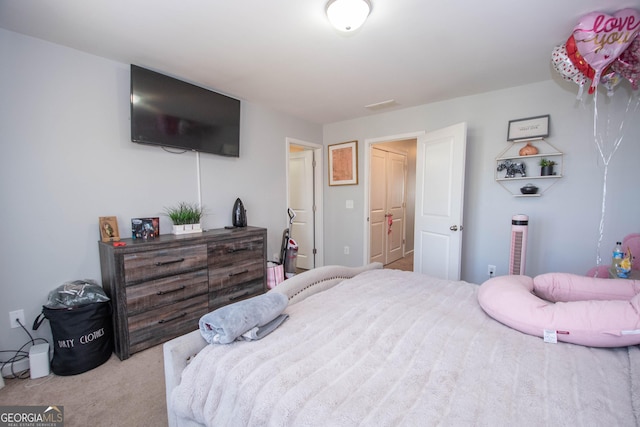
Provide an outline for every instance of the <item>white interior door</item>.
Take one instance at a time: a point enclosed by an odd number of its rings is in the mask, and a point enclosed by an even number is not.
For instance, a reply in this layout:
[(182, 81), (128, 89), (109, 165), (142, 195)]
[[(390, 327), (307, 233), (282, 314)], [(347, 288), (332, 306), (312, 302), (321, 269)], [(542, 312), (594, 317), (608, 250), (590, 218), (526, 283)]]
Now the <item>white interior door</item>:
[(372, 147), (370, 161), (370, 195), (369, 199), (370, 243), (370, 262), (379, 262), (386, 265), (386, 254), (385, 247), (386, 239), (385, 235), (387, 231), (386, 216), (386, 153), (379, 149)]
[(291, 228), (291, 237), (295, 240), (299, 247), (298, 252), (296, 266), (303, 269), (314, 269), (314, 172), (313, 167), (314, 161), (313, 157), (314, 153), (312, 150), (301, 150), (303, 151), (291, 152), (289, 156), (289, 207), (295, 211), (296, 215)]
[(404, 241), (406, 182), (406, 155), (385, 150), (372, 146), (370, 157), (370, 193), (369, 197), (370, 245), (370, 262), (380, 262), (386, 265), (401, 258), (404, 254)]
[(462, 238), (464, 181), (466, 144), (466, 123), (462, 123), (432, 132), (418, 138), (416, 173), (416, 204), (415, 227), (414, 271), (445, 279), (460, 280)]
[(385, 246), (386, 250), (386, 263), (390, 263), (396, 261), (404, 256), (404, 237), (405, 215), (406, 179), (406, 165), (407, 155), (391, 152), (387, 152), (387, 198), (386, 202), (387, 220), (388, 225), (386, 234), (387, 242)]

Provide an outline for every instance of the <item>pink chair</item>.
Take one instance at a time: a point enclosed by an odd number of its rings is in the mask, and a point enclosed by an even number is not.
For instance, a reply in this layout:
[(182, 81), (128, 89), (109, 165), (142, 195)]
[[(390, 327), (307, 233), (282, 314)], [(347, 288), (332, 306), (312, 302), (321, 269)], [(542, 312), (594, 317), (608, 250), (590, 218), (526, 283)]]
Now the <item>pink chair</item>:
[[(631, 251), (632, 255), (632, 270), (640, 270), (640, 258), (637, 257), (640, 255), (640, 233), (632, 233), (624, 237), (622, 244), (623, 252), (626, 254), (628, 247)], [(601, 265), (593, 267), (587, 272), (586, 276), (590, 277), (605, 278), (609, 278), (609, 270), (610, 266), (608, 265)]]

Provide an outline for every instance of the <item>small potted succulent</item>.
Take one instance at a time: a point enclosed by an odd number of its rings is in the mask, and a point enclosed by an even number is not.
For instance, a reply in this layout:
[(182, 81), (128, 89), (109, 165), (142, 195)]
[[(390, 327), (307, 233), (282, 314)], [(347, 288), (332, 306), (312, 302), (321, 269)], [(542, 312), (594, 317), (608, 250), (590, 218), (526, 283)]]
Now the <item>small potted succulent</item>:
[(204, 212), (203, 208), (194, 203), (181, 202), (176, 206), (165, 208), (165, 214), (169, 217), (173, 224), (173, 234), (180, 234), (201, 232), (202, 231), (200, 222)]
[(541, 168), (541, 176), (549, 176), (554, 175), (553, 168), (553, 166), (557, 164), (555, 161), (543, 158), (542, 158), (539, 163), (539, 164)]

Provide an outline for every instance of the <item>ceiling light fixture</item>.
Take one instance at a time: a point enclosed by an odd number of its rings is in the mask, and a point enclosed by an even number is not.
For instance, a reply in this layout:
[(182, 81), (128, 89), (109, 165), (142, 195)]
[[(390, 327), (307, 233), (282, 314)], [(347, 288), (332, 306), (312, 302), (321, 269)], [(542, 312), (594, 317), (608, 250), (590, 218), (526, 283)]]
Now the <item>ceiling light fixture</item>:
[(371, 9), (371, 5), (369, 0), (331, 0), (327, 3), (326, 12), (327, 16), (331, 24), (337, 29), (344, 32), (351, 32), (359, 28), (366, 21)]

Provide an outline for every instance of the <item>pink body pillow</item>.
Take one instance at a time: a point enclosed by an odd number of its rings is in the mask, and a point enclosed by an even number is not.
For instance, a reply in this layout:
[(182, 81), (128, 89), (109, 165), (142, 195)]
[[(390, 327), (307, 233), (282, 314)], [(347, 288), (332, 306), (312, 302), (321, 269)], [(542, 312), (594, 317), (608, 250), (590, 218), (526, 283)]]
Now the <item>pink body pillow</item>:
[(531, 335), (543, 337), (545, 330), (556, 331), (558, 341), (597, 347), (616, 347), (640, 344), (640, 281), (621, 279), (603, 279), (563, 273), (548, 273), (533, 278), (515, 275), (494, 277), (485, 282), (479, 287), (478, 300), (484, 311), (493, 318), (512, 328)]

